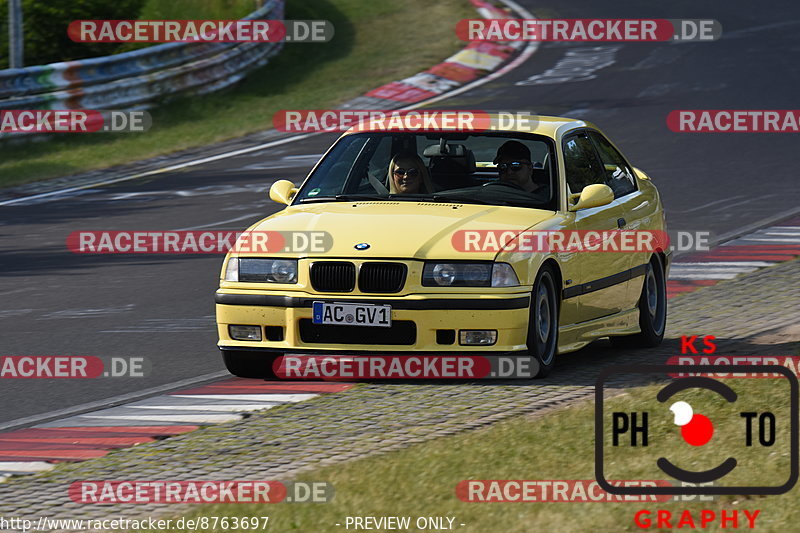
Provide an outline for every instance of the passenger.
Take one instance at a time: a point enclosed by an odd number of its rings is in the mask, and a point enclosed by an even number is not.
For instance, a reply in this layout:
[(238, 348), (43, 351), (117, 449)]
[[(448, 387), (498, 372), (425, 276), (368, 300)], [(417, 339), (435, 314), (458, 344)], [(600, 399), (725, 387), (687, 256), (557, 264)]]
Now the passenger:
[(390, 186), (388, 191), (393, 194), (428, 194), (434, 192), (434, 188), (430, 179), (427, 168), (421, 158), (416, 154), (409, 152), (403, 152), (395, 155), (390, 162), (388, 178)]
[(519, 141), (511, 140), (500, 146), (493, 162), (497, 165), (499, 173), (500, 182), (520, 188), (528, 192), (535, 192), (543, 186), (534, 182), (532, 177), (534, 168), (531, 160), (531, 156), (529, 148)]

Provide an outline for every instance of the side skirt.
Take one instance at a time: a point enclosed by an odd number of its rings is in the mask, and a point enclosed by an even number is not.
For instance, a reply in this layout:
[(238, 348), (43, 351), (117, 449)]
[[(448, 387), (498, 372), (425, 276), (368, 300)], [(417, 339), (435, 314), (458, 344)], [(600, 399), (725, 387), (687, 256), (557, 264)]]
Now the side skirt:
[(639, 311), (637, 307), (613, 315), (575, 324), (559, 327), (559, 341), (558, 354), (576, 351), (598, 338), (613, 335), (623, 335), (639, 333)]

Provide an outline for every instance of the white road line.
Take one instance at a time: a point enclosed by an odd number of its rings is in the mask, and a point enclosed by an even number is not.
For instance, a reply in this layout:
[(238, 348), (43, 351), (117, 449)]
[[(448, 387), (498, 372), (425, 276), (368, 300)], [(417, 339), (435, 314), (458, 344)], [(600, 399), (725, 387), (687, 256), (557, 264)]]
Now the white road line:
[[(782, 22), (769, 24), (750, 27), (723, 33), (721, 37), (723, 39), (735, 39), (745, 37), (751, 38), (748, 34), (768, 30), (772, 30), (798, 24), (800, 21), (796, 20)], [(681, 42), (690, 42), (688, 41), (675, 41), (676, 43)]]
[(800, 232), (796, 232), (782, 231), (778, 232), (774, 231), (763, 232), (764, 235), (781, 236), (791, 236), (800, 237)]
[(758, 231), (766, 231), (787, 232), (791, 232), (796, 234), (800, 234), (800, 230), (800, 226), (790, 226), (775, 225), (766, 227)]
[(225, 401), (236, 401), (240, 400), (251, 401), (276, 402), (284, 403), (289, 402), (298, 402), (307, 400), (317, 396), (317, 394), (226, 394), (194, 395), (184, 395), (176, 394), (172, 397), (188, 398), (217, 399)]
[(235, 412), (239, 411), (243, 412), (256, 411), (263, 409), (267, 409), (281, 404), (278, 401), (273, 403), (251, 404), (253, 403), (243, 404), (233, 404), (187, 405), (183, 406), (167, 405), (128, 405), (127, 408), (138, 409), (155, 409), (167, 411), (195, 411), (200, 412), (204, 411), (213, 412)]
[(83, 190), (96, 188), (112, 184), (168, 172), (219, 160), (237, 156), (242, 154), (265, 149), (310, 137), (320, 133), (314, 132), (258, 145), (191, 161), (168, 166), (153, 170), (113, 179), (54, 191), (4, 201), (0, 202), (0, 206), (11, 205), (53, 196), (66, 194)]
[[(178, 414), (170, 415), (101, 415), (88, 414), (77, 417), (82, 419), (99, 420), (106, 421), (105, 425), (123, 426), (130, 425), (134, 426), (139, 425), (143, 422), (154, 423), (154, 422), (165, 423), (206, 424), (214, 424), (240, 420), (241, 415), (225, 414), (210, 414), (182, 415)], [(157, 425), (155, 424), (144, 424), (147, 425)]]
[(683, 214), (699, 210), (722, 203), (732, 200), (746, 197), (743, 195), (739, 195), (730, 197), (721, 199), (692, 208), (685, 210), (678, 211), (678, 213)]
[(234, 404), (246, 406), (257, 406), (265, 403), (269, 404), (273, 404), (278, 402), (236, 401), (222, 401), (214, 399), (210, 399), (184, 398), (173, 395), (164, 395), (149, 398), (132, 403), (126, 404), (120, 407), (149, 406), (158, 406), (165, 409), (186, 406), (194, 406), (201, 409), (207, 406), (222, 405), (220, 404), (230, 405)]
[(323, 153), (319, 153), (317, 154), (293, 155), (285, 156), (281, 159), (288, 160), (298, 161), (311, 160), (314, 162), (320, 158), (325, 154)]
[(7, 295), (15, 293), (23, 292), (27, 292), (31, 289), (27, 288), (22, 288), (6, 291), (4, 291), (0, 292), (0, 295)]
[(128, 326), (110, 330), (100, 330), (104, 333), (120, 333), (141, 332), (164, 333), (182, 331), (189, 331), (206, 330), (210, 327), (217, 327), (213, 316), (200, 318), (170, 319), (145, 319), (143, 324), (132, 324)]
[(38, 428), (52, 429), (56, 428), (61, 429), (107, 427), (148, 426), (163, 426), (167, 422), (167, 425), (197, 425), (197, 422), (182, 421), (155, 421), (142, 419), (136, 420), (123, 420), (122, 417), (115, 417), (105, 418), (101, 416), (94, 417), (94, 415), (88, 414), (69, 418), (35, 426), (33, 427)]
[(744, 241), (760, 242), (783, 243), (790, 243), (788, 244), (800, 243), (800, 237), (752, 237), (746, 236), (737, 240), (741, 242)]
[[(190, 378), (147, 389), (100, 400), (42, 414), (13, 420), (0, 424), (0, 431), (7, 431), (13, 428), (31, 426), (38, 423), (35, 427), (58, 427), (57, 423), (62, 423), (65, 417), (70, 417), (80, 413), (84, 413), (111, 406), (123, 404), (149, 397), (153, 397), (166, 392), (201, 386), (206, 383), (219, 381), (232, 376), (226, 371), (219, 371)], [(43, 424), (47, 421), (56, 421), (49, 424)]]
[(53, 464), (41, 461), (32, 461), (30, 462), (0, 462), (0, 472), (15, 474), (19, 473), (20, 474), (31, 473), (53, 469), (55, 465)]
[(194, 230), (212, 227), (221, 225), (246, 219), (255, 217), (259, 217), (263, 218), (265, 215), (262, 213), (252, 213), (235, 218), (197, 226), (181, 228), (170, 231), (185, 231)]
[(775, 194), (769, 194), (753, 198), (748, 198), (745, 200), (721, 207), (716, 208), (716, 210), (726, 210), (742, 205), (748, 204), (757, 201), (765, 199), (776, 196)]
[(691, 262), (673, 263), (671, 268), (680, 267), (722, 267), (726, 266), (735, 267), (758, 267), (758, 268), (770, 266), (775, 264), (778, 262), (770, 261), (772, 262), (764, 261), (734, 261), (730, 262)]
[(716, 267), (707, 269), (699, 268), (671, 268), (670, 271), (669, 279), (673, 280), (684, 279), (732, 279), (736, 276), (758, 270), (758, 268), (731, 268)]
[(671, 269), (709, 271), (752, 271), (757, 269), (760, 267), (740, 266), (703, 266), (703, 264), (691, 263), (678, 263), (672, 265)]
[(705, 274), (681, 274), (681, 273), (674, 275), (671, 271), (668, 279), (672, 281), (687, 280), (699, 280), (722, 279), (733, 279), (739, 275), (739, 273), (709, 275)]

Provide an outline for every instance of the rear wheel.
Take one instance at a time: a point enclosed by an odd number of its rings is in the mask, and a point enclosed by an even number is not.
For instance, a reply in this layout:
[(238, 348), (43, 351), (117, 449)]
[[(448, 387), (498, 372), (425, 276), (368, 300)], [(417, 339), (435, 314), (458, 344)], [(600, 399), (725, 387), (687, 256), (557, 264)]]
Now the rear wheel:
[(238, 377), (263, 379), (275, 377), (272, 366), (277, 356), (264, 353), (233, 350), (222, 350), (222, 355), (225, 366), (230, 373)]
[(550, 267), (546, 265), (539, 273), (534, 284), (529, 318), (527, 342), (528, 353), (538, 364), (538, 372), (533, 376), (539, 378), (547, 376), (555, 365), (555, 358), (558, 346), (559, 300), (556, 291), (555, 277)]
[(663, 265), (660, 256), (654, 254), (647, 266), (642, 289), (638, 305), (639, 311), (639, 317), (640, 333), (633, 335), (618, 337), (610, 337), (613, 345), (623, 347), (656, 347), (662, 342), (665, 330), (667, 310), (666, 287), (666, 282)]

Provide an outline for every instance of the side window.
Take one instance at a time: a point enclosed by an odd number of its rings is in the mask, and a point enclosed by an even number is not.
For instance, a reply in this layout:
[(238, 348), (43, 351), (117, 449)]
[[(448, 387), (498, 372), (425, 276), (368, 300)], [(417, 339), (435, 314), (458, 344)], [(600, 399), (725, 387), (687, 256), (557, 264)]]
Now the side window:
[(585, 186), (592, 184), (605, 184), (605, 176), (600, 162), (597, 157), (594, 147), (584, 132), (566, 137), (563, 146), (566, 179), (571, 193), (580, 193)]
[(380, 140), (371, 157), (368, 164), (368, 172), (382, 182), (386, 181), (389, 164), (392, 156), (392, 136), (383, 136)]
[(358, 155), (363, 149), (368, 139), (366, 136), (353, 135), (339, 140), (329, 154), (321, 162), (305, 184), (299, 198), (309, 198), (317, 196), (329, 196), (353, 191), (346, 191), (348, 185), (352, 180), (351, 176), (354, 172), (353, 163)]
[(605, 173), (605, 183), (611, 187), (614, 192), (616, 198), (629, 194), (636, 190), (636, 181), (632, 170), (621, 155), (610, 143), (605, 137), (596, 132), (590, 132), (589, 134), (594, 142), (603, 164)]
[(392, 137), (387, 135), (376, 138), (372, 138), (368, 140), (363, 149), (357, 158), (354, 166), (355, 172), (355, 176), (358, 181), (355, 189), (348, 191), (360, 194), (371, 194), (377, 192), (367, 177), (371, 176), (386, 186), (386, 181), (389, 163), (392, 155)]

